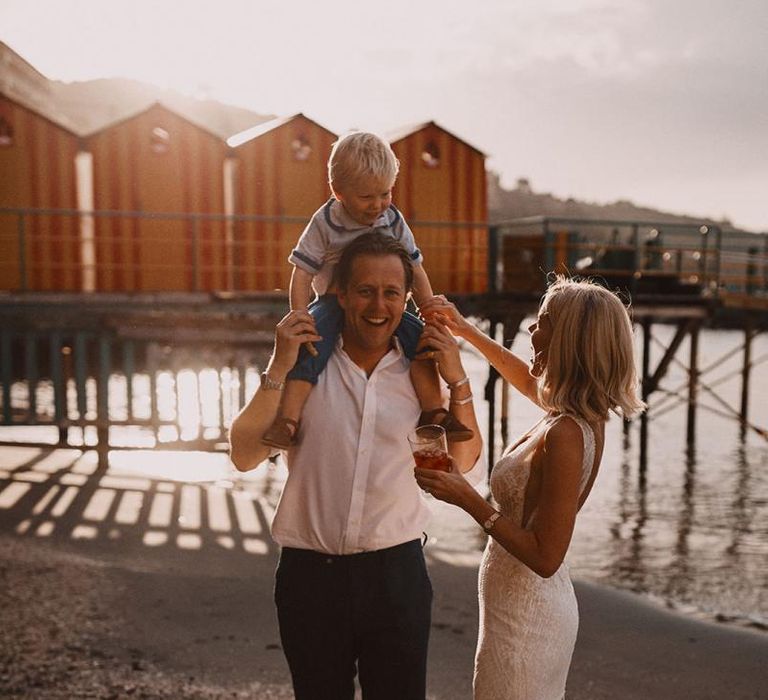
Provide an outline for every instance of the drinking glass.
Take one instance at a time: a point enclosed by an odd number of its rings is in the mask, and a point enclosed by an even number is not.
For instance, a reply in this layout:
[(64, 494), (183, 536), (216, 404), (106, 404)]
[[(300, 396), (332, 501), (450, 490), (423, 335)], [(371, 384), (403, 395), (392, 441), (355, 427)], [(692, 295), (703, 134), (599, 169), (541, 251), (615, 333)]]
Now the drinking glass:
[(427, 469), (434, 469), (448, 472), (452, 469), (448, 455), (445, 429), (438, 425), (423, 425), (408, 433), (408, 439), (417, 467)]

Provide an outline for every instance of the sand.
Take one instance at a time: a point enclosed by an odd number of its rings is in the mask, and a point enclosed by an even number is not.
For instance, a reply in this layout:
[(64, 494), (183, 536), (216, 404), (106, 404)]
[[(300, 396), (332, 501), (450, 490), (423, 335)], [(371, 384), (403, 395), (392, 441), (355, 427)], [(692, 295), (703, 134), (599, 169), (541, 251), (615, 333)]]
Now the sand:
[[(261, 556), (206, 546), (190, 552), (169, 546), (147, 548), (138, 541), (111, 541), (109, 535), (86, 542), (14, 534), (6, 517), (0, 526), (0, 696), (7, 698), (292, 698), (287, 668), (282, 655), (271, 597), (272, 577), (277, 555), (273, 546)], [(572, 700), (626, 699), (767, 699), (768, 634), (686, 619), (631, 594), (577, 582), (581, 625), (567, 695)], [(429, 697), (435, 700), (455, 700), (471, 698), (471, 667), (477, 626), (476, 559), (466, 556), (457, 564), (429, 558), (435, 592), (429, 673)]]

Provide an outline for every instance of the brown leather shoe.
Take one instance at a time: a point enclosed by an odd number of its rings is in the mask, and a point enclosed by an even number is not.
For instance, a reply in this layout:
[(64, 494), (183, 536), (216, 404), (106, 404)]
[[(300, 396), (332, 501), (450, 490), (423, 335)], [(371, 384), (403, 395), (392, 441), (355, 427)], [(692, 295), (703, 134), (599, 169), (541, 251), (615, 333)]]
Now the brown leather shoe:
[(442, 426), (446, 432), (446, 439), (450, 442), (460, 442), (469, 440), (473, 438), (474, 432), (458, 420), (447, 410), (443, 408), (439, 408), (421, 413), (418, 426), (434, 424)]
[(292, 419), (284, 417), (277, 417), (271, 426), (264, 434), (261, 439), (261, 443), (274, 448), (286, 450), (298, 443), (297, 436), (299, 427), (299, 423)]

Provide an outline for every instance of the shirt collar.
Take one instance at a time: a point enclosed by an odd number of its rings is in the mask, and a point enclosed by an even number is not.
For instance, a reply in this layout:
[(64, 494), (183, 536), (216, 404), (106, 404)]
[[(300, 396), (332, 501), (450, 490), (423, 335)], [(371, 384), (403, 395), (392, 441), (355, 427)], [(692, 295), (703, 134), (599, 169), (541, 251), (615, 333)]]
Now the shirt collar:
[(328, 225), (338, 232), (366, 230), (382, 227), (386, 227), (391, 224), (390, 217), (390, 209), (385, 210), (376, 220), (371, 226), (357, 223), (348, 213), (341, 202), (334, 197), (332, 197), (325, 206), (325, 218)]
[[(381, 370), (386, 369), (388, 366), (404, 359), (405, 355), (400, 342), (394, 334), (391, 338), (391, 348), (382, 358), (377, 365), (373, 373), (374, 375)], [(343, 337), (340, 332), (336, 341), (336, 349), (348, 364), (360, 372), (364, 372), (347, 354), (344, 350)]]

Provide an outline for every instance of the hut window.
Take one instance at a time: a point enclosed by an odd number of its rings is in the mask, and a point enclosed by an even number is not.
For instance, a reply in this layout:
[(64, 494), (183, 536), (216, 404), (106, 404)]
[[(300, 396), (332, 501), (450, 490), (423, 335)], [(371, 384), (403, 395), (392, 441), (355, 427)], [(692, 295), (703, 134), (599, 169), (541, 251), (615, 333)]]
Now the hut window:
[(311, 147), (307, 139), (303, 136), (299, 136), (291, 141), (291, 148), (294, 160), (302, 162), (308, 160), (311, 152)]
[(429, 141), (425, 146), (421, 156), (422, 161), (427, 168), (437, 168), (440, 163), (440, 150), (437, 144), (433, 141)]
[(160, 127), (156, 127), (152, 129), (151, 136), (151, 147), (153, 152), (160, 154), (167, 152), (170, 144), (170, 135), (168, 131)]
[(0, 117), (0, 147), (7, 147), (13, 145), (13, 129), (9, 122), (4, 117)]

